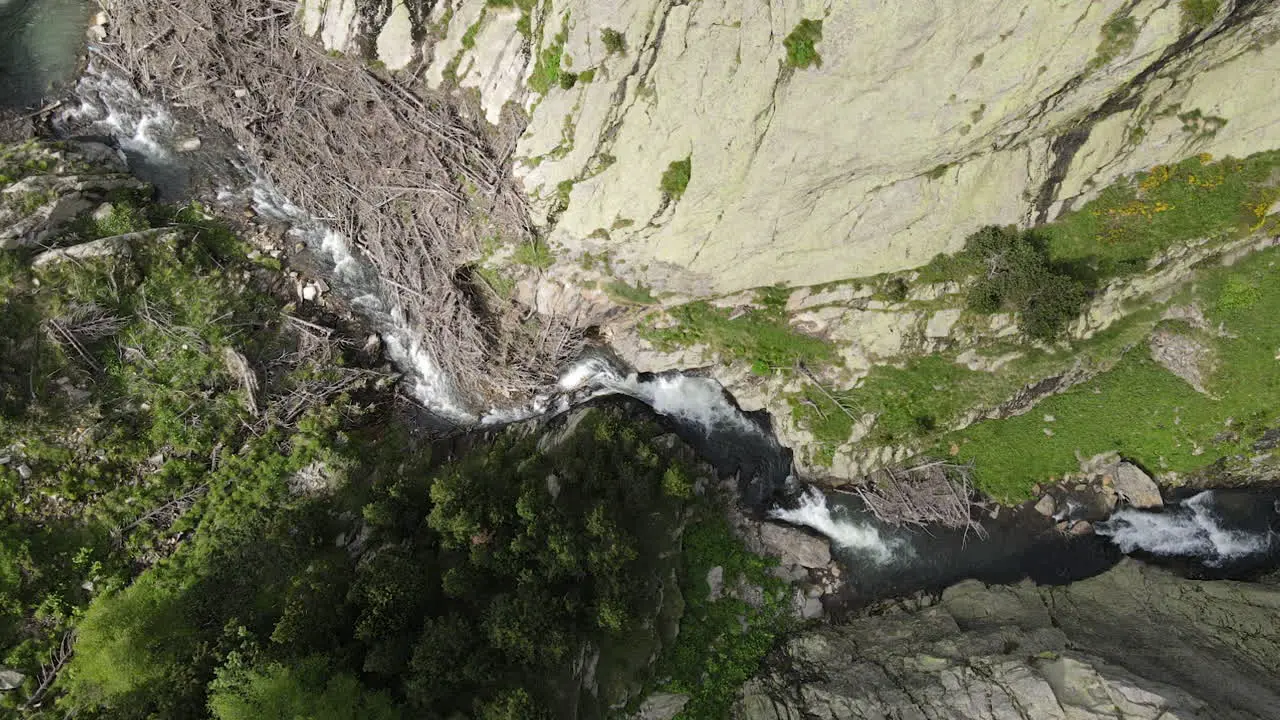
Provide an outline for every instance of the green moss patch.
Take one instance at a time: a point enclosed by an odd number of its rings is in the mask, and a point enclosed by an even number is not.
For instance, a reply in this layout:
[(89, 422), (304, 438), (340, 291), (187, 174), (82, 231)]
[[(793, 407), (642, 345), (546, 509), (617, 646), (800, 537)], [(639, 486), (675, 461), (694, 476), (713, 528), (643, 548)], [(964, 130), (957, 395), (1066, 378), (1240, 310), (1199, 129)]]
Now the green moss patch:
[(784, 44), (787, 53), (786, 60), (788, 66), (795, 68), (804, 69), (813, 66), (821, 67), (822, 59), (815, 45), (822, 40), (823, 20), (803, 19), (784, 40)]
[(691, 179), (692, 164), (690, 156), (682, 160), (672, 162), (662, 176), (660, 183), (660, 187), (663, 193), (673, 199), (679, 199), (685, 191)]
[(740, 311), (717, 307), (704, 300), (680, 306), (668, 311), (674, 326), (661, 328), (641, 326), (642, 335), (660, 347), (667, 349), (705, 344), (727, 361), (747, 362), (758, 375), (791, 370), (799, 363), (816, 366), (830, 364), (837, 360), (835, 349), (828, 341), (798, 332), (788, 325), (784, 307), (786, 291), (761, 290), (762, 306)]

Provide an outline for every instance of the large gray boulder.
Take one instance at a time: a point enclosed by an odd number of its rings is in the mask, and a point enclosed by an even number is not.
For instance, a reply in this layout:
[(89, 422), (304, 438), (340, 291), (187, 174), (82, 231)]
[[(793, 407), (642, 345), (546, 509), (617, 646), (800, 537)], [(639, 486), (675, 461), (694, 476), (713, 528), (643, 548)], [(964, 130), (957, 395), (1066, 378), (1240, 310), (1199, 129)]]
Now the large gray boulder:
[(733, 717), (749, 720), (925, 718), (984, 719), (1192, 718), (1217, 719), (1280, 717), (1280, 691), (1275, 680), (1280, 670), (1280, 624), (1273, 622), (1280, 605), (1280, 589), (1274, 585), (1184, 579), (1128, 559), (1106, 574), (1064, 587), (991, 586), (969, 580), (947, 590), (938, 604), (919, 610), (859, 619), (845, 626), (820, 628), (794, 637), (767, 663), (768, 669), (742, 689)]

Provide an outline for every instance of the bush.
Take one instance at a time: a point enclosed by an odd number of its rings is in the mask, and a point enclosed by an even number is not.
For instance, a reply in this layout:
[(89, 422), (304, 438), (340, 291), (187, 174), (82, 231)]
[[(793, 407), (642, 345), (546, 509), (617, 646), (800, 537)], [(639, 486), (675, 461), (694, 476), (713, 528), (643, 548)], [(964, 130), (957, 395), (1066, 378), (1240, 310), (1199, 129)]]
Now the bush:
[(601, 40), (609, 54), (624, 54), (626, 51), (626, 45), (625, 36), (621, 33), (611, 28), (606, 27), (601, 30)]
[(660, 187), (663, 193), (674, 200), (678, 200), (684, 193), (691, 179), (691, 156), (682, 160), (672, 162), (661, 178)]
[(1211, 23), (1216, 16), (1221, 4), (1221, 0), (1181, 0), (1181, 5), (1184, 21), (1194, 27), (1204, 27)]
[(803, 69), (814, 65), (821, 66), (822, 60), (816, 49), (816, 43), (822, 40), (822, 32), (823, 22), (819, 20), (803, 19), (796, 27), (783, 41), (787, 51), (787, 64), (792, 67)]
[(976, 232), (967, 239), (961, 262), (978, 268), (978, 279), (971, 285), (967, 298), (968, 309), (982, 313), (1008, 311), (1019, 312), (1021, 330), (1033, 338), (1052, 340), (1060, 334), (1070, 320), (1076, 316), (1089, 297), (1084, 283), (1069, 272), (1051, 262), (1045, 240), (1033, 231), (1020, 232), (1012, 227), (988, 226)]

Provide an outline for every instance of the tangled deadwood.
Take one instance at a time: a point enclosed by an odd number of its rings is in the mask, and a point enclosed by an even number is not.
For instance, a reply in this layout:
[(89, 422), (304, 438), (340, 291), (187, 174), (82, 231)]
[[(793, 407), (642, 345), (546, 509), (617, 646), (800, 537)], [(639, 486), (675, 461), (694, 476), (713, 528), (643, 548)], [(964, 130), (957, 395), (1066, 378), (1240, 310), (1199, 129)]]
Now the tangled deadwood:
[(970, 467), (939, 462), (933, 462), (910, 468), (879, 470), (868, 484), (857, 487), (857, 492), (867, 508), (881, 520), (894, 525), (937, 526), (972, 531), (980, 537), (986, 537), (986, 531), (974, 517), (974, 495)]
[(73, 352), (82, 359), (87, 366), (94, 370), (100, 369), (87, 347), (97, 341), (115, 334), (124, 326), (124, 320), (95, 305), (89, 304), (73, 304), (60, 317), (43, 320), (43, 329), (50, 341), (66, 350)]
[(556, 367), (578, 351), (582, 340), (569, 324), (549, 321), (551, 328), (508, 316), (519, 312), (507, 303), (481, 303), (457, 270), (479, 257), (478, 233), (496, 234), (512, 242), (526, 242), (531, 236), (522, 195), (512, 186), (505, 158), (492, 151), (479, 129), (460, 117), (447, 98), (430, 96), (349, 60), (327, 56), (295, 26), (295, 0), (109, 0), (110, 36), (98, 52), (144, 89), (226, 131), (257, 162), (270, 181), (291, 200), (351, 239), (378, 271), (386, 297), (394, 299), (412, 327), (424, 335), (437, 363), (466, 399), (488, 399), (525, 394), (550, 378)]

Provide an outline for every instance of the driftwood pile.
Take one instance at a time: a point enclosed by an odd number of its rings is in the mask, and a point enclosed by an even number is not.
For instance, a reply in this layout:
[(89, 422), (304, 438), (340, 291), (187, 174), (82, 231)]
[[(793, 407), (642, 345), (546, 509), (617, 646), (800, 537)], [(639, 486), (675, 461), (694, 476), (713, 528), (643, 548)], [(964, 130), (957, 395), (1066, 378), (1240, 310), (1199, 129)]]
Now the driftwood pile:
[(447, 98), (435, 97), (369, 69), (356, 60), (330, 57), (295, 25), (295, 0), (108, 0), (109, 35), (96, 52), (140, 88), (223, 129), (258, 162), (273, 184), (295, 203), (353, 240), (377, 269), (386, 295), (398, 303), (410, 324), (424, 334), (437, 362), (463, 395), (478, 400), (523, 394), (546, 382), (560, 363), (580, 350), (581, 339), (568, 322), (534, 321), (497, 297), (481, 298), (463, 268), (479, 256), (479, 234), (496, 233), (510, 243), (532, 240), (523, 198), (512, 184), (508, 170), (511, 147), (494, 149), (480, 128), (460, 116)]
[(932, 462), (908, 468), (888, 469), (875, 472), (868, 483), (857, 487), (856, 492), (868, 509), (884, 522), (896, 525), (910, 525), (922, 528), (928, 526), (964, 529), (966, 533), (973, 532), (981, 538), (986, 536), (986, 531), (975, 517), (975, 496), (969, 467), (939, 462)]

